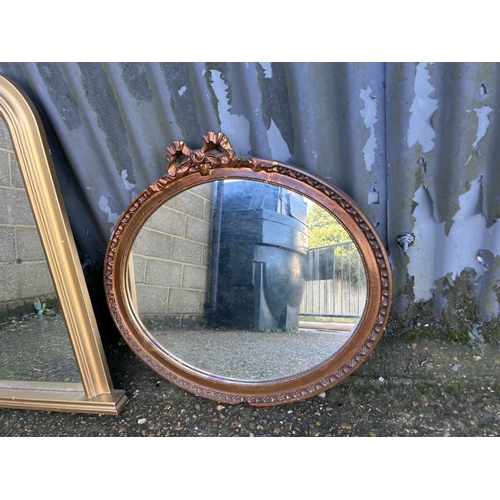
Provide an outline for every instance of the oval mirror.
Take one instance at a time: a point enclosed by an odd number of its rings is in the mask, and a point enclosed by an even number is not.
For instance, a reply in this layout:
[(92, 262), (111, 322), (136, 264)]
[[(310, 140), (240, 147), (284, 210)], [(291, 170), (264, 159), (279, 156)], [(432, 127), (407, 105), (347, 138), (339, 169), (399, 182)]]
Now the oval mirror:
[(338, 189), (313, 175), (288, 164), (252, 158), (237, 158), (226, 136), (209, 132), (200, 150), (192, 151), (182, 142), (175, 142), (167, 151), (168, 172), (136, 198), (120, 218), (108, 246), (105, 281), (109, 306), (116, 324), (131, 349), (156, 372), (186, 390), (218, 401), (270, 405), (301, 399), (322, 392), (347, 376), (370, 354), (385, 328), (391, 295), (391, 280), (387, 257), (372, 225), (351, 200)]

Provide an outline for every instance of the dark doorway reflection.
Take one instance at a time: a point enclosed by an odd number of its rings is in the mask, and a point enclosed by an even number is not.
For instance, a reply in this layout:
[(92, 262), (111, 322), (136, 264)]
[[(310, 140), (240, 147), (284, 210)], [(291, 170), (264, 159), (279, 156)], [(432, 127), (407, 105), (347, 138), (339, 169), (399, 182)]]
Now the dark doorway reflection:
[(276, 329), (287, 330), (297, 330), (299, 326), (299, 310), (305, 286), (308, 244), (307, 205), (303, 198), (295, 193), (278, 186), (248, 181), (218, 183), (214, 222), (220, 227), (215, 228), (216, 234), (220, 234), (220, 238), (213, 241), (213, 255), (217, 257), (212, 260), (212, 282), (216, 283), (216, 290), (211, 291), (215, 299), (211, 302), (212, 325), (238, 329), (248, 329), (260, 331)]

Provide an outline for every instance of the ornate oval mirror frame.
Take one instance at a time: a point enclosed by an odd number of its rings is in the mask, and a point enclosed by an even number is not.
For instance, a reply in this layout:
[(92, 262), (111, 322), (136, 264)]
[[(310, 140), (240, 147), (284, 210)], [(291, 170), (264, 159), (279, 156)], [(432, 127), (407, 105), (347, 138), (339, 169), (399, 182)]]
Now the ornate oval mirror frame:
[[(227, 137), (221, 133), (208, 132), (203, 138), (203, 147), (193, 151), (182, 141), (175, 141), (167, 150), (167, 173), (137, 196), (120, 217), (108, 245), (104, 280), (109, 309), (121, 334), (134, 353), (161, 376), (185, 390), (199, 396), (226, 403), (246, 402), (252, 405), (276, 405), (310, 397), (328, 389), (351, 374), (370, 354), (380, 339), (387, 323), (391, 298), (391, 273), (385, 250), (373, 226), (354, 201), (339, 189), (311, 173), (286, 163), (255, 158), (237, 157)], [(360, 254), (365, 270), (367, 285), (367, 295), (364, 311), (348, 341), (340, 350), (313, 368), (288, 377), (269, 380), (236, 380), (205, 372), (181, 362), (158, 344), (137, 319), (127, 287), (127, 264), (134, 239), (151, 214), (167, 201), (189, 188), (213, 181), (228, 179), (252, 180), (283, 187), (315, 202), (336, 218), (350, 235)]]

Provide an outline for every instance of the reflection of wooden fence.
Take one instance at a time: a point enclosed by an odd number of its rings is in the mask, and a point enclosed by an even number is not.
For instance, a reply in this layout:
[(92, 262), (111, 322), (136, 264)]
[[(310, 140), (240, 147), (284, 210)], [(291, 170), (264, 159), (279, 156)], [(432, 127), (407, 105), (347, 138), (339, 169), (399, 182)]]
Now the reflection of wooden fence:
[(365, 306), (366, 294), (366, 278), (362, 262), (355, 246), (351, 241), (342, 243), (309, 249), (309, 255), (306, 286), (301, 306), (301, 316), (348, 317), (356, 318), (360, 317)]

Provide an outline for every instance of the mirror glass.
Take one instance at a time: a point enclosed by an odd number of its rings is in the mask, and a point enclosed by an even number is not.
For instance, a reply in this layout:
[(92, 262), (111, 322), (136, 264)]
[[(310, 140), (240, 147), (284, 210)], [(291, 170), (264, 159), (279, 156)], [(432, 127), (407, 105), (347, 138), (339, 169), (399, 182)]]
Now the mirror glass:
[(347, 343), (364, 311), (367, 292), (365, 270), (358, 251), (349, 234), (333, 216), (316, 203), (284, 187), (256, 181), (237, 179), (204, 183), (182, 192), (161, 205), (144, 223), (133, 242), (127, 261), (127, 295), (135, 316), (144, 334), (172, 358), (199, 371), (234, 380), (263, 381), (289, 377), (311, 369), (330, 358)]
[(9, 133), (4, 121), (0, 118), (0, 380), (42, 381), (57, 382), (82, 382), (79, 373), (69, 339), (67, 329), (58, 303), (56, 294), (14, 151)]

